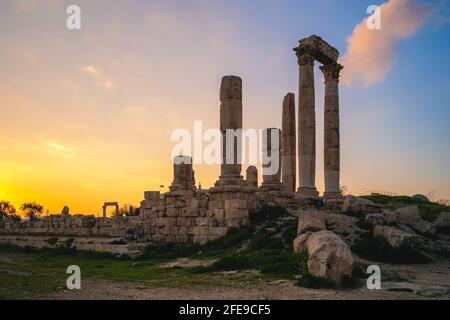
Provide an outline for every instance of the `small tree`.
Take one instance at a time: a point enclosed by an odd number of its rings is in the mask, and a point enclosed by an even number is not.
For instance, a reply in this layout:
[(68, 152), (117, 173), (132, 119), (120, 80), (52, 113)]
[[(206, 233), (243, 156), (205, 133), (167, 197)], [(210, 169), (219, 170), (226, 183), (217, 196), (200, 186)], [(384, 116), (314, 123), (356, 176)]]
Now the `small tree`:
[(16, 211), (15, 207), (9, 202), (7, 201), (2, 200), (1, 202), (0, 200), (0, 219), (3, 219), (11, 217), (15, 215)]
[(26, 203), (22, 204), (21, 208), (20, 208), (24, 213), (27, 218), (32, 221), (35, 220), (37, 220), (42, 214), (44, 210), (44, 207), (41, 205), (35, 202), (29, 202), (31, 203)]
[(124, 204), (119, 210), (121, 216), (134, 216), (135, 214), (135, 209), (133, 205), (129, 204)]

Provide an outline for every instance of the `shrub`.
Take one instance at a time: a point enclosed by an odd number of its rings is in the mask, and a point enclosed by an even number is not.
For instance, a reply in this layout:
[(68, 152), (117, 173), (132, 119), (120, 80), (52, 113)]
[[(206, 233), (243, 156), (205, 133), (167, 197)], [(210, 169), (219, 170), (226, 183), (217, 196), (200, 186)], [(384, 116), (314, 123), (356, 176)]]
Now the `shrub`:
[(370, 234), (368, 234), (355, 243), (352, 248), (352, 251), (361, 257), (368, 260), (379, 262), (406, 264), (415, 264), (426, 263), (430, 261), (430, 259), (421, 253), (405, 245), (398, 248), (392, 248), (385, 238), (374, 237)]
[(279, 219), (280, 217), (288, 215), (288, 213), (286, 209), (280, 206), (264, 206), (264, 207), (256, 211), (250, 213), (249, 218), (250, 224), (253, 225), (260, 225), (269, 221), (275, 221)]
[(52, 237), (46, 240), (45, 241), (52, 246), (53, 246), (57, 243), (59, 239), (56, 237)]

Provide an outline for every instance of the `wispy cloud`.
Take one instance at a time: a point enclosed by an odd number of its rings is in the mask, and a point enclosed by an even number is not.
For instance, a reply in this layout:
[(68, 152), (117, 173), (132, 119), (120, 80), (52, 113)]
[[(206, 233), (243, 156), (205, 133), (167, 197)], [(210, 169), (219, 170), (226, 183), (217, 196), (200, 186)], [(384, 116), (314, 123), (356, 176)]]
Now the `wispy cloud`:
[(98, 69), (91, 65), (86, 66), (82, 67), (82, 71), (90, 75), (95, 81), (96, 85), (103, 88), (107, 90), (112, 90), (114, 89), (114, 85), (112, 81), (105, 76), (104, 75), (102, 71)]
[(423, 4), (418, 0), (390, 0), (380, 6), (381, 12), (381, 30), (370, 30), (367, 26), (367, 19), (358, 24), (354, 29), (352, 34), (347, 40), (348, 45), (347, 52), (342, 58), (341, 61), (345, 68), (342, 74), (342, 80), (344, 84), (349, 85), (355, 82), (361, 82), (367, 87), (375, 84), (381, 81), (388, 75), (395, 61), (396, 45), (401, 39), (413, 36), (435, 10), (435, 5), (427, 4)]
[(67, 147), (65, 145), (53, 142), (52, 142), (48, 144), (48, 150), (50, 153), (60, 155), (66, 157), (70, 157), (75, 155), (75, 152), (71, 150)]

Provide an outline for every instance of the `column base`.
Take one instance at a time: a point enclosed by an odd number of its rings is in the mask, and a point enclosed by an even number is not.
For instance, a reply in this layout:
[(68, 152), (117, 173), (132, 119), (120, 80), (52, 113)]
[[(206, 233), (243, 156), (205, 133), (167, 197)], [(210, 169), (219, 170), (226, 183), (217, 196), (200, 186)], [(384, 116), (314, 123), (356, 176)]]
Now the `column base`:
[(242, 175), (238, 174), (224, 174), (226, 175), (221, 175), (215, 184), (215, 187), (223, 186), (234, 185), (240, 186), (244, 184), (244, 180)]
[(297, 196), (299, 197), (310, 198), (317, 198), (319, 197), (319, 193), (315, 187), (299, 187), (297, 192)]
[(280, 183), (282, 182), (274, 182), (270, 183), (263, 183), (260, 188), (263, 192), (276, 191), (282, 191), (284, 190), (284, 186)]
[(343, 197), (340, 193), (336, 192), (325, 192), (323, 196), (323, 200), (326, 207), (333, 208), (338, 208), (342, 206), (343, 202)]

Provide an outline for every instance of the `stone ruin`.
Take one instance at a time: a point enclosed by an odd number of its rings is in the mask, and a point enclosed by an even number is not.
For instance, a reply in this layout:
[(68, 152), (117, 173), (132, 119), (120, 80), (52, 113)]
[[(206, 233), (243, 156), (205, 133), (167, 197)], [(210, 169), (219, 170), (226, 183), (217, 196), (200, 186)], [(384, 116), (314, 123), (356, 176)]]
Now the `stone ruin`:
[[(230, 228), (239, 228), (249, 223), (249, 213), (265, 205), (279, 205), (291, 209), (296, 209), (312, 201), (321, 201), (330, 206), (341, 206), (342, 200), (339, 191), (340, 160), (339, 127), (339, 97), (338, 93), (339, 73), (342, 68), (337, 62), (339, 52), (319, 37), (313, 36), (299, 41), (299, 46), (294, 49), (298, 60), (299, 68), (298, 129), (296, 133), (295, 108), (295, 95), (289, 92), (285, 97), (282, 106), (282, 129), (270, 128), (263, 132), (268, 137), (264, 149), (268, 152), (274, 152), (269, 133), (280, 130), (281, 150), (274, 150), (279, 153), (280, 169), (274, 174), (267, 174), (263, 165), (263, 183), (258, 186), (258, 170), (252, 166), (247, 168), (245, 180), (241, 174), (242, 166), (238, 156), (241, 152), (234, 152), (233, 162), (227, 162), (226, 129), (243, 129), (242, 80), (236, 76), (224, 76), (220, 88), (220, 128), (223, 140), (221, 172), (219, 178), (211, 189), (207, 190), (196, 189), (192, 158), (180, 155), (174, 159), (174, 177), (168, 192), (163, 194), (157, 191), (145, 191), (139, 216), (106, 218), (106, 206), (119, 206), (114, 202), (103, 205), (103, 217), (99, 218), (92, 216), (66, 214), (45, 216), (37, 221), (0, 221), (0, 243), (11, 243), (22, 246), (51, 247), (56, 244), (48, 244), (48, 237), (57, 238), (57, 245), (69, 240), (75, 248), (132, 255), (138, 253), (148, 243), (162, 244), (167, 243), (204, 243), (226, 235)], [(316, 152), (314, 70), (314, 61), (322, 63), (321, 69), (325, 76), (325, 139), (324, 143), (325, 193), (321, 199), (315, 187), (315, 164)], [(233, 143), (235, 151), (242, 146), (236, 139)], [(297, 171), (299, 176), (299, 186), (296, 191)]]

